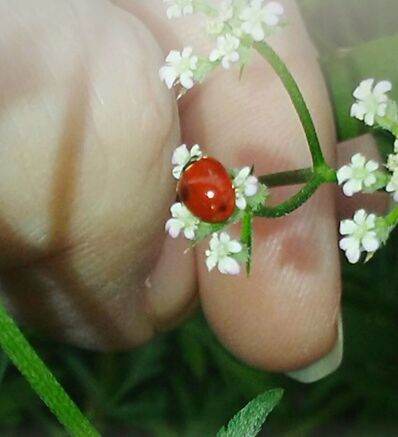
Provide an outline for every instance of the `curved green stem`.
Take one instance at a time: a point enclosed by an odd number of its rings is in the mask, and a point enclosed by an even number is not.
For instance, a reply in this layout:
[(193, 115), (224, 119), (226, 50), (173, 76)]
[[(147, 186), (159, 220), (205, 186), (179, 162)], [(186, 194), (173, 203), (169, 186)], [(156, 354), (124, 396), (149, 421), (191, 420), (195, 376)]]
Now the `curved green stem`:
[(336, 171), (326, 165), (323, 165), (313, 171), (309, 172), (309, 169), (303, 169), (295, 171), (276, 174), (267, 176), (263, 176), (259, 178), (262, 181), (268, 177), (272, 177), (276, 180), (284, 174), (288, 181), (290, 178), (296, 182), (293, 183), (307, 182), (305, 186), (293, 196), (286, 201), (274, 207), (269, 207), (263, 206), (256, 211), (254, 215), (261, 217), (271, 217), (275, 218), (285, 216), (298, 208), (308, 200), (323, 183), (336, 183)]
[(319, 140), (311, 115), (299, 88), (295, 80), (282, 60), (268, 44), (264, 42), (254, 43), (254, 48), (267, 60), (279, 77), (288, 93), (299, 117), (305, 133), (312, 158), (314, 167), (325, 165), (325, 160), (321, 148)]
[(282, 60), (270, 46), (264, 42), (254, 43), (254, 47), (259, 53), (272, 67), (282, 82), (295, 108), (298, 115), (306, 136), (313, 163), (313, 168), (307, 168), (294, 171), (273, 174), (260, 177), (260, 181), (268, 186), (289, 185), (305, 183), (305, 186), (297, 193), (289, 199), (281, 204), (274, 207), (268, 207), (264, 206), (256, 211), (256, 216), (269, 217), (281, 217), (295, 210), (308, 200), (323, 183), (336, 182), (336, 174), (335, 170), (328, 166), (323, 155), (317, 133), (310, 112), (298, 86), (295, 80)]
[(290, 213), (298, 208), (308, 200), (315, 192), (318, 188), (323, 182), (323, 181), (318, 178), (320, 177), (314, 176), (300, 191), (286, 201), (281, 204), (274, 207), (268, 207), (264, 206), (255, 212), (255, 216), (264, 217), (275, 218), (282, 217)]
[(43, 401), (55, 415), (71, 436), (78, 437), (99, 437), (98, 433), (67, 394), (44, 363), (35, 352), (11, 317), (9, 316), (4, 307), (0, 303), (0, 343), (5, 352)]

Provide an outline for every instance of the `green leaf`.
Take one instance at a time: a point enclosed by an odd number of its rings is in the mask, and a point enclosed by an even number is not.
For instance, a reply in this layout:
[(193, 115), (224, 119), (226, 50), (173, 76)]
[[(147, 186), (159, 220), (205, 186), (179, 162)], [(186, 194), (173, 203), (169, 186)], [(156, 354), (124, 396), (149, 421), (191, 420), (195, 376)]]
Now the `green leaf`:
[(280, 401), (283, 395), (283, 389), (273, 389), (262, 394), (250, 402), (232, 418), (226, 428), (224, 427), (218, 432), (217, 437), (254, 437), (260, 432), (263, 425), (270, 413)]

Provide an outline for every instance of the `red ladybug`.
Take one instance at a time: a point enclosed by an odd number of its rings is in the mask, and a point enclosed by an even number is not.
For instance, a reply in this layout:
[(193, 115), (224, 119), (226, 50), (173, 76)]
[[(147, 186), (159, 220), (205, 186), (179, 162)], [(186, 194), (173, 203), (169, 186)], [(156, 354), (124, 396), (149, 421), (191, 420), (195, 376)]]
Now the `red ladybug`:
[(205, 157), (194, 162), (185, 169), (180, 178), (177, 188), (179, 198), (190, 211), (201, 220), (212, 223), (217, 223), (226, 221), (233, 213), (235, 209), (235, 191), (228, 173), (222, 164), (213, 158)]

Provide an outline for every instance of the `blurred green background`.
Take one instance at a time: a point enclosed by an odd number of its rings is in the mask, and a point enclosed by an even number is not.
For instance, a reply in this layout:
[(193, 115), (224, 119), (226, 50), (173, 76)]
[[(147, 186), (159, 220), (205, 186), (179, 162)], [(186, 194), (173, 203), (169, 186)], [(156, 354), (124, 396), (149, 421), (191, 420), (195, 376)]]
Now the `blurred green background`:
[[(348, 266), (343, 263), (343, 311), (345, 338), (345, 354), (342, 366), (335, 374), (313, 385), (301, 385), (282, 375), (267, 374), (250, 369), (230, 356), (211, 334), (203, 317), (199, 314), (179, 328), (130, 353), (104, 354), (86, 352), (41, 338), (29, 332), (34, 345), (64, 386), (105, 436), (212, 436), (234, 413), (255, 396), (268, 388), (283, 387), (286, 392), (281, 404), (271, 415), (263, 433), (270, 436), (398, 436), (398, 268), (397, 233), (368, 265)], [(398, 87), (398, 0), (300, 0), (300, 5), (312, 38), (317, 46), (335, 111), (340, 139), (352, 137), (363, 131), (363, 126), (348, 117), (352, 91), (359, 80), (369, 77), (390, 79)], [(21, 376), (8, 362), (4, 355), (0, 355), (0, 436), (60, 436), (64, 433)], [(382, 134), (377, 137), (383, 151), (388, 152), (392, 139)]]

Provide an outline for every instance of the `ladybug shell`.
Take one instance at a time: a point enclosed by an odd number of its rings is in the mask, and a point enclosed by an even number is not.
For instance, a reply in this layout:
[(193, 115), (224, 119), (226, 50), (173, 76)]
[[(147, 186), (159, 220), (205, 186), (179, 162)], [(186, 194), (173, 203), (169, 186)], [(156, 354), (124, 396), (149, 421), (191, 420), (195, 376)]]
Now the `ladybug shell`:
[(235, 191), (228, 173), (222, 164), (213, 158), (206, 157), (194, 162), (185, 169), (178, 183), (177, 190), (179, 198), (190, 211), (192, 213), (203, 221), (214, 223), (224, 222), (232, 215), (235, 209)]

